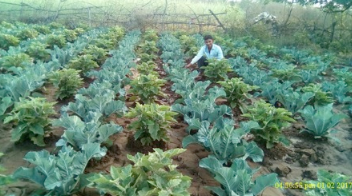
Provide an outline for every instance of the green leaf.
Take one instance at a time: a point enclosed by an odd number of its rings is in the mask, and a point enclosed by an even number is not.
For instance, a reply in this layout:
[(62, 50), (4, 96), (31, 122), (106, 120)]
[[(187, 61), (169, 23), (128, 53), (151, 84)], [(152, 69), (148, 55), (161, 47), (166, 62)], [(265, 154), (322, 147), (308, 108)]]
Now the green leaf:
[(255, 179), (254, 185), (252, 189), (254, 195), (258, 195), (267, 187), (272, 187), (277, 183), (279, 182), (278, 177), (279, 176), (275, 173), (273, 173), (271, 174), (259, 176)]

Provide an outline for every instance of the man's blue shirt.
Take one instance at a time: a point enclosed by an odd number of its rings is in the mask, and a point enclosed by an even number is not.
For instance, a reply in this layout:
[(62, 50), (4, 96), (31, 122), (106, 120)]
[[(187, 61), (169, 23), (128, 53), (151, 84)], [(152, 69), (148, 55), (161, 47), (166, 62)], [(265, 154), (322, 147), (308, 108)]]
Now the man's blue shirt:
[(196, 56), (192, 59), (191, 64), (193, 64), (197, 62), (204, 54), (208, 60), (209, 59), (215, 58), (219, 60), (223, 59), (224, 58), (223, 53), (221, 47), (215, 44), (213, 44), (211, 50), (209, 51), (206, 45), (202, 46), (200, 50), (198, 52)]

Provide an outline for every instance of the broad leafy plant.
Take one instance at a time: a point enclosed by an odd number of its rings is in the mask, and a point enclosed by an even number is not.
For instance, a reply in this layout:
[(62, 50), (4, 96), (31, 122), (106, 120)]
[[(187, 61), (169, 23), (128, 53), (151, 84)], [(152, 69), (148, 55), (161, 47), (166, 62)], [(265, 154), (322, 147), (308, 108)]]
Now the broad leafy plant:
[(303, 87), (301, 90), (304, 92), (309, 92), (314, 93), (314, 97), (313, 98), (310, 102), (311, 102), (311, 105), (326, 105), (334, 102), (331, 92), (324, 92), (321, 88), (322, 85), (320, 84), (312, 84), (312, 83), (308, 85)]
[(61, 100), (65, 98), (69, 97), (75, 94), (77, 90), (81, 87), (83, 83), (82, 79), (79, 74), (80, 71), (73, 69), (61, 69), (63, 70), (58, 70), (50, 74), (49, 75), (49, 81), (57, 88), (56, 93), (56, 98)]
[(12, 122), (16, 124), (16, 128), (12, 130), (11, 140), (15, 142), (21, 141), (25, 139), (30, 138), (33, 143), (39, 146), (45, 146), (44, 139), (45, 134), (45, 130), (50, 126), (50, 116), (55, 114), (54, 106), (55, 102), (47, 102), (45, 98), (33, 98), (29, 97), (28, 99), (20, 98), (20, 101), (15, 103), (14, 107), (9, 115), (4, 120), (4, 124)]
[(74, 30), (65, 29), (63, 32), (63, 36), (64, 35), (67, 42), (74, 42), (77, 38), (77, 32)]
[(130, 110), (124, 117), (131, 118), (138, 118), (128, 126), (128, 128), (136, 131), (134, 136), (135, 140), (140, 140), (143, 145), (148, 145), (152, 144), (156, 140), (168, 141), (167, 132), (170, 128), (171, 124), (177, 122), (174, 117), (178, 113), (170, 111), (170, 107), (165, 105), (152, 104), (148, 104), (142, 105), (137, 103), (136, 107)]
[[(118, 85), (114, 85), (107, 81), (108, 80), (104, 80), (101, 82), (100, 82), (96, 80), (94, 82), (89, 85), (90, 86), (86, 88), (82, 88), (77, 91), (77, 94), (80, 94), (84, 96), (88, 97), (92, 99), (97, 96), (106, 96), (106, 94), (111, 94), (111, 92), (112, 90), (115, 94), (118, 93), (118, 98), (124, 100), (125, 90)], [(112, 99), (117, 98), (111, 96)]]
[(245, 160), (249, 157), (255, 162), (261, 162), (263, 158), (264, 153), (257, 145), (254, 141), (248, 142), (243, 138), (253, 129), (258, 129), (259, 127), (258, 123), (253, 121), (243, 122), (241, 123), (240, 128), (235, 129), (234, 127), (235, 125), (233, 120), (225, 118), (222, 118), (219, 123), (215, 123), (214, 127), (210, 127), (210, 123), (207, 121), (201, 121), (199, 129), (196, 134), (185, 137), (182, 142), (183, 148), (185, 148), (189, 145), (193, 143), (198, 143), (200, 144), (212, 153), (215, 158), (220, 162), (224, 164), (228, 164), (232, 162), (237, 158), (241, 158)]
[(172, 110), (184, 115), (185, 119), (189, 118), (190, 119), (199, 120), (200, 122), (205, 121), (209, 121), (207, 122), (211, 123), (215, 122), (221, 119), (224, 115), (231, 116), (232, 116), (232, 112), (231, 108), (225, 105), (217, 105), (215, 102), (216, 98), (217, 98), (222, 95), (225, 95), (224, 91), (222, 90), (212, 92), (211, 89), (215, 90), (219, 88), (211, 88), (209, 94), (199, 98), (195, 97), (196, 93), (194, 95), (190, 94), (184, 101), (185, 105), (179, 104), (175, 104), (172, 106)]
[(280, 83), (277, 79), (269, 82), (266, 82), (260, 85), (260, 89), (263, 91), (260, 94), (266, 98), (270, 103), (274, 105), (279, 99), (278, 96), (283, 95), (284, 95), (286, 90), (290, 89), (293, 83), (294, 82), (288, 81), (283, 82), (285, 83)]
[(256, 86), (251, 86), (243, 82), (241, 78), (232, 78), (227, 80), (218, 82), (224, 89), (226, 93), (226, 98), (232, 108), (238, 107), (243, 111), (244, 105), (245, 107), (245, 102), (250, 96), (249, 92), (253, 90), (260, 88)]
[(266, 174), (268, 175), (262, 175), (255, 178), (254, 182), (251, 181), (255, 173), (261, 168), (253, 169), (249, 166), (245, 160), (241, 159), (237, 159), (232, 163), (231, 167), (224, 167), (221, 161), (212, 156), (204, 158), (199, 163), (200, 167), (204, 168), (214, 175), (215, 180), (217, 180), (221, 185), (221, 187), (211, 187), (207, 186), (206, 188), (210, 190), (219, 196), (240, 196), (259, 195), (265, 188), (273, 186), (280, 181), (279, 180), (276, 173)]
[(115, 91), (108, 90), (104, 92), (106, 93), (101, 94), (97, 94), (93, 97), (88, 97), (84, 96), (81, 94), (76, 94), (75, 97), (76, 102), (71, 102), (66, 106), (61, 109), (66, 112), (70, 111), (74, 113), (80, 117), (80, 118), (85, 120), (89, 115), (89, 112), (96, 112), (100, 113), (106, 117), (110, 116), (111, 114), (115, 113), (119, 115), (123, 115), (127, 110), (127, 107), (126, 107), (124, 102), (120, 100), (114, 100), (115, 96), (116, 96), (114, 92)]
[(305, 84), (312, 83), (320, 79), (321, 77), (319, 76), (320, 70), (318, 69), (318, 65), (314, 64), (310, 64), (303, 66), (300, 70), (298, 74), (300, 75), (302, 79)]
[(230, 66), (227, 60), (225, 59), (220, 60), (214, 59), (208, 59), (208, 65), (200, 68), (203, 69), (204, 69), (204, 75), (212, 81), (215, 82), (219, 81), (224, 80), (227, 78), (227, 73), (233, 71)]
[(49, 61), (51, 56), (48, 49), (45, 48), (48, 47), (44, 44), (39, 42), (32, 42), (28, 47), (26, 51), (27, 54), (32, 57), (37, 61), (40, 60), (44, 62), (45, 62)]
[(152, 29), (149, 29), (143, 33), (143, 39), (146, 40), (157, 42), (159, 38), (157, 33), (158, 32)]
[[(112, 123), (108, 124), (102, 124), (99, 120), (102, 114), (95, 112), (90, 112), (86, 115), (90, 116), (85, 118), (87, 119), (84, 123), (78, 116), (68, 116), (67, 114), (63, 114), (60, 119), (53, 121), (52, 126), (58, 126), (62, 127), (66, 129), (60, 140), (56, 144), (56, 146), (62, 146), (69, 145), (73, 146), (75, 150), (83, 150), (83, 147), (87, 144), (91, 144), (96, 143), (100, 144), (108, 141), (109, 137), (114, 134), (118, 133), (122, 131), (122, 127), (118, 125)], [(107, 149), (104, 147), (100, 149), (100, 153), (93, 157), (98, 158), (105, 156)]]
[(328, 171), (324, 170), (318, 170), (317, 175), (317, 181), (305, 181), (303, 182), (303, 186), (312, 187), (304, 190), (305, 196), (333, 196), (342, 195), (340, 196), (347, 195), (352, 195), (352, 189), (350, 185), (351, 179), (351, 177), (349, 176), (338, 173), (329, 173)]
[(289, 88), (285, 90), (282, 93), (277, 95), (277, 98), (278, 100), (286, 109), (294, 114), (298, 112), (301, 109), (313, 98), (314, 94), (313, 92), (305, 92), (303, 93), (297, 90), (295, 91), (294, 92), (293, 88)]
[(66, 196), (71, 195), (87, 185), (88, 183), (87, 178), (90, 174), (83, 174), (89, 160), (93, 158), (95, 155), (100, 153), (100, 144), (96, 143), (86, 144), (82, 146), (82, 151), (78, 152), (69, 146), (63, 146), (57, 155), (51, 155), (48, 151), (44, 150), (37, 152), (28, 152), (23, 159), (36, 166), (29, 168), (21, 167), (14, 172), (13, 176), (17, 179), (24, 179), (29, 180), (45, 188), (49, 192), (45, 195), (59, 195)]
[(39, 35), (38, 31), (34, 30), (36, 29), (25, 28), (21, 30), (21, 31), (17, 33), (16, 37), (17, 37), (22, 40), (32, 39), (38, 36)]
[(341, 80), (340, 80), (336, 82), (328, 82), (326, 81), (322, 83), (322, 89), (327, 92), (331, 92), (336, 100), (340, 103), (352, 103), (352, 97), (346, 95), (350, 92), (352, 91), (352, 86), (348, 86), (345, 81)]
[(142, 64), (137, 65), (137, 69), (138, 73), (142, 75), (146, 75), (150, 74), (158, 76), (158, 73), (155, 71), (154, 70), (156, 67), (155, 63), (152, 61), (149, 61), (145, 62), (140, 63)]
[(264, 142), (266, 144), (266, 148), (273, 148), (274, 144), (280, 142), (286, 145), (290, 142), (283, 136), (282, 132), (282, 128), (289, 127), (291, 123), (296, 121), (291, 117), (292, 113), (283, 108), (276, 108), (262, 100), (261, 100), (254, 103), (254, 105), (248, 107), (247, 113), (241, 115), (250, 119), (250, 120), (258, 122), (260, 128), (252, 131), (252, 132), (260, 142)]
[(156, 54), (160, 51), (159, 50), (157, 47), (157, 43), (154, 41), (145, 40), (144, 42), (138, 45), (137, 53), (144, 54), (142, 53), (152, 54)]
[(32, 64), (33, 63), (33, 59), (28, 55), (24, 53), (16, 53), (18, 54), (3, 57), (0, 61), (0, 63), (1, 67), (6, 69), (9, 70), (13, 69), (13, 67), (25, 68), (27, 66)]
[(163, 152), (161, 149), (154, 149), (155, 152), (144, 155), (138, 152), (135, 156), (127, 155), (128, 159), (132, 161), (134, 165), (129, 165), (122, 167), (116, 167), (112, 166), (110, 169), (110, 174), (97, 174), (87, 179), (91, 182), (90, 186), (98, 189), (102, 193), (108, 193), (112, 195), (142, 195), (147, 196), (162, 195), (185, 196), (189, 196), (190, 194), (187, 190), (191, 184), (191, 178), (183, 175), (176, 169), (177, 165), (173, 165), (171, 158), (187, 150), (184, 149), (174, 149)]
[(140, 75), (136, 78), (131, 81), (130, 85), (131, 87), (130, 92), (135, 95), (134, 99), (136, 99), (139, 97), (142, 102), (146, 104), (151, 103), (153, 103), (155, 99), (155, 96), (165, 96), (163, 92), (161, 91), (161, 87), (166, 84), (166, 80), (162, 79), (159, 79), (158, 76), (151, 74), (147, 74), (149, 75)]
[(69, 68), (73, 69), (80, 70), (80, 72), (82, 76), (88, 72), (89, 71), (95, 68), (99, 67), (99, 65), (92, 59), (94, 59), (93, 56), (88, 54), (89, 55), (83, 55), (75, 57), (72, 59), (70, 61), (67, 66)]
[(183, 52), (187, 57), (191, 57), (197, 54), (197, 53), (199, 49), (197, 43), (197, 39), (196, 41), (195, 37), (190, 36), (186, 35), (181, 35), (179, 38), (181, 44), (183, 48)]
[(302, 80), (298, 73), (297, 69), (295, 69), (295, 66), (293, 66), (287, 65), (287, 68), (279, 69), (274, 69), (272, 70), (273, 72), (272, 76), (276, 77), (280, 80), (278, 81), (287, 81), (298, 82)]
[(12, 35), (8, 34), (5, 34), (1, 33), (0, 36), (0, 48), (2, 48), (6, 50), (8, 50), (10, 46), (18, 46), (20, 42), (20, 40), (16, 37)]
[(330, 129), (336, 126), (339, 122), (341, 120), (347, 116), (343, 114), (336, 114), (332, 112), (333, 105), (331, 102), (330, 104), (323, 106), (316, 106), (314, 107), (310, 105), (306, 106), (302, 111), (301, 109), (301, 115), (305, 121), (307, 129), (302, 131), (305, 131), (315, 136), (315, 138), (320, 138), (329, 134)]
[(336, 78), (342, 79), (348, 86), (352, 86), (352, 74), (349, 67), (344, 67), (346, 68), (337, 69), (333, 69), (333, 71), (336, 76)]
[(47, 34), (51, 33), (51, 31), (49, 27), (44, 25), (34, 25), (33, 28), (34, 29), (40, 33), (43, 34)]
[(52, 35), (48, 35), (46, 40), (46, 44), (50, 49), (54, 49), (54, 47), (55, 45), (60, 48), (62, 48), (66, 45), (66, 41), (64, 35), (58, 35), (50, 34)]
[(89, 45), (88, 48), (87, 48), (83, 50), (83, 54), (87, 55), (91, 55), (93, 60), (99, 64), (100, 65), (102, 65), (105, 61), (107, 58), (108, 51), (106, 49), (97, 47), (98, 46), (93, 45)]

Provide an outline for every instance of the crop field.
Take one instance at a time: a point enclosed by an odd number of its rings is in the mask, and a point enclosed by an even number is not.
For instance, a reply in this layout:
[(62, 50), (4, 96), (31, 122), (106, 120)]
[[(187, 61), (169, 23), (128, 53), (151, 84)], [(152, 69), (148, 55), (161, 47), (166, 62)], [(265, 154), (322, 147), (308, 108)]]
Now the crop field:
[(351, 127), (352, 97), (352, 70), (332, 53), (317, 54), (311, 51), (265, 44), (251, 37), (234, 39), (217, 33), (212, 33), (216, 44), (222, 47), (225, 59), (217, 61), (212, 59), (201, 74), (196, 67), (184, 68), (204, 44), (203, 35), (180, 32), (159, 32), (155, 30), (127, 30), (119, 26), (102, 28), (68, 28), (58, 23), (51, 23), (47, 25), (1, 22), (0, 27), (0, 157), (0, 195), (10, 196), (39, 195), (62, 196), (70, 195), (165, 196), (169, 195), (178, 196), (236, 196), (262, 195), (269, 196), (325, 196), (352, 195)]

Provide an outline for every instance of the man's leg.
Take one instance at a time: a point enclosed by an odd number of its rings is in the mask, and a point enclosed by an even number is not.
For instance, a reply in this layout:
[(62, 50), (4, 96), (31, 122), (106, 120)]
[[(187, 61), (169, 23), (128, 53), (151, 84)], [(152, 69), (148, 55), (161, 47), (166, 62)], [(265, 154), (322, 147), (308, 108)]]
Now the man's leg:
[(197, 63), (198, 65), (198, 72), (203, 73), (204, 71), (205, 70), (200, 68), (208, 65), (208, 63), (206, 57), (205, 58), (204, 56), (200, 58)]

